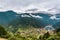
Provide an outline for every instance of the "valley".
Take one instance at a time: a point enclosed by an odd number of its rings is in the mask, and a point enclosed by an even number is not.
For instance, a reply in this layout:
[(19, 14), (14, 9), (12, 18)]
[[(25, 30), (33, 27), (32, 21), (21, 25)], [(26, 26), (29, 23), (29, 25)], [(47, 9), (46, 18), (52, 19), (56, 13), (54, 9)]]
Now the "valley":
[[(19, 14), (13, 11), (10, 10), (5, 12), (0, 12), (0, 38), (3, 38), (3, 39), (0, 40), (3, 40), (4, 38), (8, 40), (59, 40), (60, 39), (60, 19), (57, 19), (57, 18), (60, 18), (60, 16), (56, 14), (56, 15), (46, 14), (43, 12), (43, 13), (21, 13)], [(56, 19), (57, 19), (57, 20)]]

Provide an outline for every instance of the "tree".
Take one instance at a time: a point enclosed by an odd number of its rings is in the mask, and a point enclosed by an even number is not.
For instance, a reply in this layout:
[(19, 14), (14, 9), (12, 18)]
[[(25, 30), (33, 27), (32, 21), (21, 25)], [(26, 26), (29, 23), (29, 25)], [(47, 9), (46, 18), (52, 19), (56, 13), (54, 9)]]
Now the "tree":
[(5, 37), (7, 35), (7, 31), (5, 30), (3, 26), (0, 25), (0, 37)]
[(50, 36), (49, 32), (48, 32), (44, 34), (43, 38), (46, 39), (50, 37)]
[(58, 28), (57, 27), (56, 32), (60, 32), (60, 28)]

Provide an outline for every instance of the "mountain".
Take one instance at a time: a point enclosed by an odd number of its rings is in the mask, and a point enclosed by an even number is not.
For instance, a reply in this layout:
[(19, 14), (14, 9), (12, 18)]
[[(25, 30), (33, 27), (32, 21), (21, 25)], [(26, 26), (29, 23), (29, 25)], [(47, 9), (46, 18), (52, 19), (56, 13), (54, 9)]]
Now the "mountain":
[[(49, 20), (47, 19), (51, 16), (49, 15), (40, 13), (32, 14), (34, 13), (29, 14), (31, 13), (21, 13), (23, 14), (18, 14), (17, 17), (18, 18), (12, 21), (8, 24), (9, 26), (12, 25), (14, 29), (14, 31), (18, 29), (19, 27), (20, 29), (20, 26), (24, 28), (28, 27), (26, 26), (30, 27), (31, 26), (35, 28), (42, 28), (40, 27), (44, 28), (47, 24), (48, 26), (48, 22), (45, 20)], [(45, 17), (45, 18), (44, 19), (44, 17)]]
[(23, 25), (29, 25), (30, 24), (34, 26), (40, 27), (42, 27), (40, 26), (45, 27), (43, 26), (48, 24), (47, 20), (49, 19), (50, 15), (41, 13), (32, 14), (34, 13), (28, 14), (30, 13), (26, 13), (18, 15), (19, 19), (18, 17), (15, 21), (13, 19), (13, 22), (8, 25), (13, 24), (14, 25), (23, 24), (21, 25), (25, 24)]
[(60, 28), (60, 22), (58, 22), (52, 26), (57, 29), (58, 28)]
[(5, 25), (9, 23), (11, 21), (17, 18), (16, 15), (16, 13), (10, 10), (9, 11), (1, 12), (0, 13), (0, 25)]
[[(13, 28), (19, 28), (19, 25), (22, 25), (24, 27), (29, 25), (37, 28), (44, 27), (46, 27), (48, 25), (52, 25), (53, 28), (55, 24), (56, 26), (56, 23), (59, 23), (60, 21), (59, 17), (60, 19), (60, 14), (56, 14), (54, 15), (47, 13), (42, 12), (34, 13), (17, 13), (13, 11), (9, 10), (10, 11), (0, 12), (0, 25), (4, 25), (9, 27), (10, 26), (11, 26), (12, 24)], [(34, 8), (34, 10), (35, 10), (35, 9)], [(36, 8), (36, 10), (37, 10), (37, 9)], [(55, 27), (55, 28), (56, 28), (57, 27)]]

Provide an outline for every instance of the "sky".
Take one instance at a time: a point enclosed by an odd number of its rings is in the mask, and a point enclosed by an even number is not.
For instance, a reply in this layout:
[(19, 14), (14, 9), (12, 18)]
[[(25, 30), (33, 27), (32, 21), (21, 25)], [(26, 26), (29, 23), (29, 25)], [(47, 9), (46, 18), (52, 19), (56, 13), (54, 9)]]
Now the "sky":
[(0, 11), (12, 10), (18, 12), (22, 12), (29, 9), (32, 9), (36, 8), (40, 10), (40, 11), (44, 11), (55, 12), (53, 13), (58, 12), (60, 11), (60, 0), (0, 0)]

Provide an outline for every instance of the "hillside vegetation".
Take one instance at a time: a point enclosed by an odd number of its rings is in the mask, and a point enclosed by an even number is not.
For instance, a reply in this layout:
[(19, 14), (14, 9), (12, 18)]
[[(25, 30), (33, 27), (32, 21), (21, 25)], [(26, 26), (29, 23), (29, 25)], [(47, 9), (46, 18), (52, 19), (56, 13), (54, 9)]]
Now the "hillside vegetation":
[(60, 40), (60, 29), (57, 29), (53, 31), (54, 30), (48, 31), (43, 28), (35, 28), (29, 25), (30, 26), (26, 26), (24, 29), (20, 24), (20, 28), (17, 28), (19, 29), (14, 32), (11, 30), (13, 29), (10, 25), (10, 29), (8, 30), (2, 26), (0, 26), (0, 38), (4, 38), (8, 40)]

